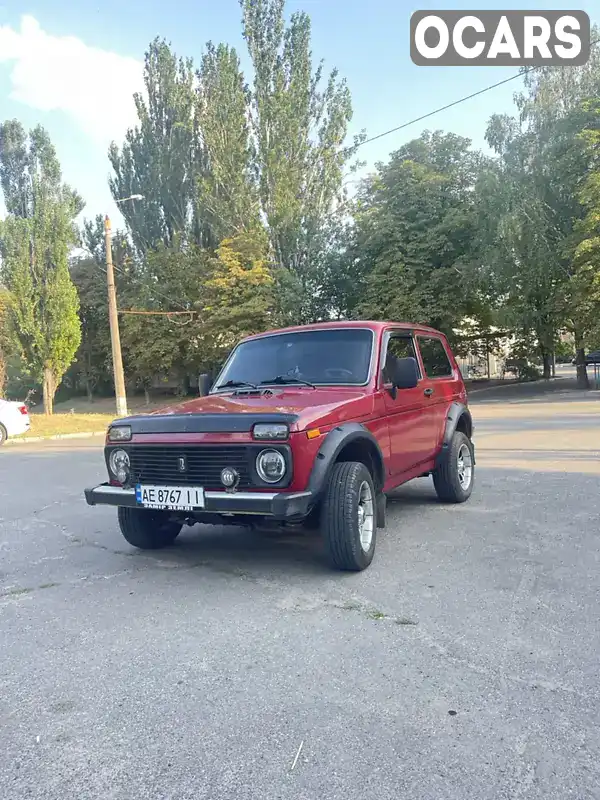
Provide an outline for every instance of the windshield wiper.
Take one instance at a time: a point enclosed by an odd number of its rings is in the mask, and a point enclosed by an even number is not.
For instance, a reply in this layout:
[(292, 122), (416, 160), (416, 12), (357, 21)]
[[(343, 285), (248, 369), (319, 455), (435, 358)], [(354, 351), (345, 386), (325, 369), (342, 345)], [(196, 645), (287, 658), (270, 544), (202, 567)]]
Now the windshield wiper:
[(230, 388), (237, 388), (246, 387), (250, 388), (254, 390), (258, 390), (258, 386), (252, 383), (244, 381), (236, 381), (230, 380), (216, 387), (216, 390), (220, 390)]
[(284, 385), (295, 384), (308, 386), (312, 388), (316, 388), (315, 385), (308, 381), (293, 377), (289, 376), (285, 376), (279, 375), (272, 379), (266, 380), (261, 381), (259, 385)]

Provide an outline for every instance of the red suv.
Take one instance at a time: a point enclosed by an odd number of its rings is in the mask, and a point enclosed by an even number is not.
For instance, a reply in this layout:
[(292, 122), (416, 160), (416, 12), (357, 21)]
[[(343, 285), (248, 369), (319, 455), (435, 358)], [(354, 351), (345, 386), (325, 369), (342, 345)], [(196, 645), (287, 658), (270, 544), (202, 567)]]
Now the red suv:
[(321, 528), (331, 565), (342, 570), (364, 570), (373, 560), (377, 528), (385, 527), (386, 493), (414, 478), (431, 475), (439, 499), (457, 504), (470, 498), (474, 479), (473, 424), (460, 371), (443, 333), (421, 325), (359, 321), (324, 323), (269, 332), (247, 338), (234, 348), (211, 388), (201, 375), (199, 398), (146, 415), (115, 420), (108, 429), (105, 454), (110, 481), (85, 492), (87, 503), (117, 505), (119, 525), (126, 540), (138, 548), (153, 549), (171, 545), (185, 524), (298, 525)]

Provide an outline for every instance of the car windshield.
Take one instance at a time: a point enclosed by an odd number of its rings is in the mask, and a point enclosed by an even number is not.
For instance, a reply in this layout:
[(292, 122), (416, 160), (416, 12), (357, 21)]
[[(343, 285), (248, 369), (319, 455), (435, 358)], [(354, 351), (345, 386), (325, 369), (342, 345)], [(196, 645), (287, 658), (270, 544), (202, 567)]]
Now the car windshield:
[(340, 328), (277, 334), (243, 342), (235, 350), (215, 384), (213, 392), (229, 388), (251, 388), (260, 385), (278, 384), (319, 385), (361, 385), (367, 383), (374, 336), (370, 330), (357, 328)]

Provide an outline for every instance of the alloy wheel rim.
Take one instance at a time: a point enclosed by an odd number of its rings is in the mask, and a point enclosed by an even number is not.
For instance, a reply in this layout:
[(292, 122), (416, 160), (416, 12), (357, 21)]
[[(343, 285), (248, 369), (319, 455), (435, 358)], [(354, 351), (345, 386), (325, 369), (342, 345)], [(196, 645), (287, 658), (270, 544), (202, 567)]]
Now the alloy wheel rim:
[(462, 444), (459, 449), (457, 460), (458, 479), (461, 487), (464, 491), (468, 490), (471, 484), (473, 471), (473, 465), (471, 452), (469, 448), (466, 444)]
[(364, 552), (368, 552), (371, 547), (373, 539), (374, 523), (374, 507), (372, 489), (367, 481), (363, 481), (359, 490), (358, 515), (358, 523), (360, 543)]

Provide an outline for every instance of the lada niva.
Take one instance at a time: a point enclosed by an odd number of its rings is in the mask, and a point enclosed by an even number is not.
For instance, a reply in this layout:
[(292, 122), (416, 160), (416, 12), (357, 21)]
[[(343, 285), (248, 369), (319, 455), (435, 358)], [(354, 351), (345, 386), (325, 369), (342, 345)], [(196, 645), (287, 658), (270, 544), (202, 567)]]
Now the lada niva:
[(429, 327), (403, 323), (354, 321), (322, 323), (268, 332), (246, 338), (235, 347), (211, 386), (201, 375), (201, 397), (148, 414), (114, 420), (108, 429), (104, 451), (109, 481), (84, 492), (89, 505), (116, 505), (121, 533), (130, 544), (147, 550), (171, 545), (184, 526), (196, 523), (319, 527), (332, 567), (344, 570), (363, 570), (371, 563), (375, 551), (377, 530), (385, 527), (387, 493), (412, 479), (430, 476), (440, 501), (460, 504), (470, 497), (474, 480), (473, 424), (463, 378), (444, 334)]

